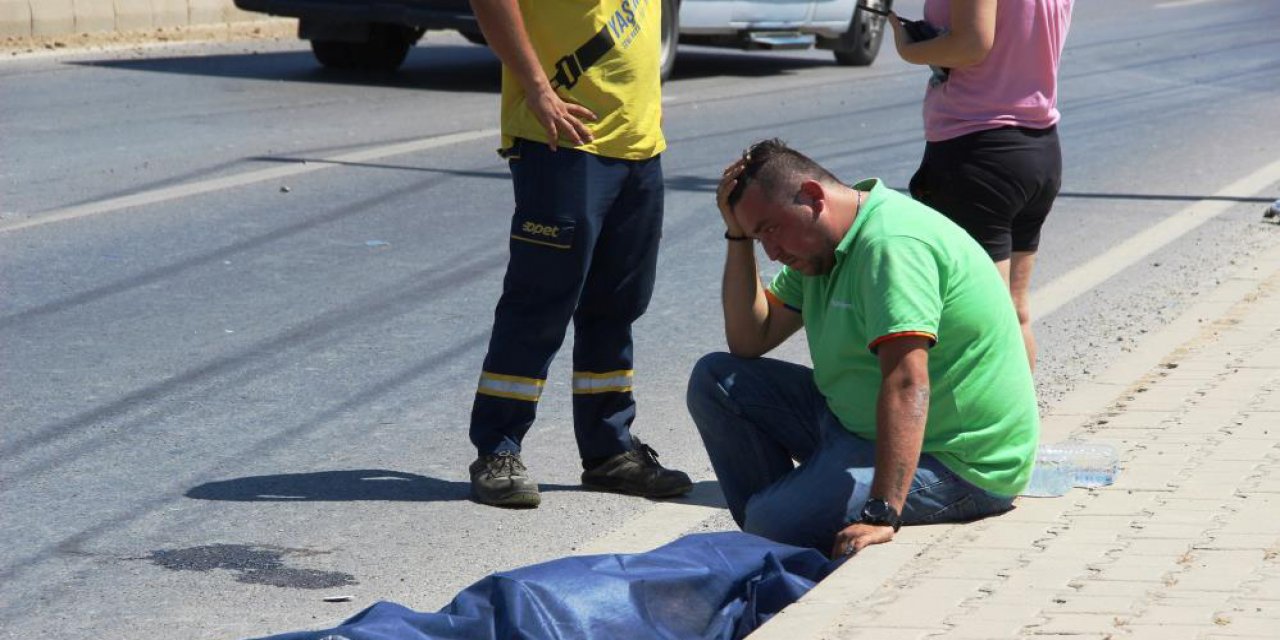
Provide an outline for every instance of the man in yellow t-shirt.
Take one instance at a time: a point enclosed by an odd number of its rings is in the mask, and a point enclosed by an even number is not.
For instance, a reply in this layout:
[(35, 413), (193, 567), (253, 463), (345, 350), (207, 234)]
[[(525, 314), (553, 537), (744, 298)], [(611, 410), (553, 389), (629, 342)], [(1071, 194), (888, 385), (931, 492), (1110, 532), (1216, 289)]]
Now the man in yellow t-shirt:
[(656, 453), (629, 433), (634, 416), (631, 324), (642, 315), (652, 294), (663, 211), (661, 104), (659, 65), (661, 0), (471, 0), (484, 37), (503, 64), (502, 153), (509, 161), (515, 196), (508, 268), (472, 410), (470, 436), (479, 456), (470, 467), (472, 494), (478, 502), (505, 507), (536, 507), (540, 501), (538, 488), (520, 458), (522, 440), (533, 422), (550, 363), (562, 343), (569, 321), (574, 322), (573, 401), (575, 435), (583, 464), (582, 483), (591, 488), (656, 498), (679, 496), (693, 488), (688, 475), (660, 466)]

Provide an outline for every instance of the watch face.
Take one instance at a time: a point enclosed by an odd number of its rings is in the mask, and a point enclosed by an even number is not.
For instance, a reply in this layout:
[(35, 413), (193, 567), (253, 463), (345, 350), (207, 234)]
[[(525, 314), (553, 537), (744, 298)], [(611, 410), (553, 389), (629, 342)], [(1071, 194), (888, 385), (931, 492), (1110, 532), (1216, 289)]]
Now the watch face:
[(879, 523), (887, 522), (890, 517), (890, 507), (884, 500), (878, 499), (870, 499), (864, 504), (863, 513), (866, 519), (872, 522)]

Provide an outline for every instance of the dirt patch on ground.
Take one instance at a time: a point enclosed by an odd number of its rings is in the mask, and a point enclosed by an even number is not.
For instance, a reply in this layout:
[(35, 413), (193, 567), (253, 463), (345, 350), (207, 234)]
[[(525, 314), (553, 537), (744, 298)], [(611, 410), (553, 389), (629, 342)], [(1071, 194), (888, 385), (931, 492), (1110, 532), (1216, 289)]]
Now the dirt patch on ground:
[(293, 19), (274, 18), (268, 19), (210, 25), (167, 27), (135, 31), (74, 34), (58, 36), (10, 37), (0, 39), (0, 58), (38, 57), (44, 55), (93, 51), (124, 50), (177, 43), (232, 42), (262, 40), (293, 41), (297, 39), (297, 21)]

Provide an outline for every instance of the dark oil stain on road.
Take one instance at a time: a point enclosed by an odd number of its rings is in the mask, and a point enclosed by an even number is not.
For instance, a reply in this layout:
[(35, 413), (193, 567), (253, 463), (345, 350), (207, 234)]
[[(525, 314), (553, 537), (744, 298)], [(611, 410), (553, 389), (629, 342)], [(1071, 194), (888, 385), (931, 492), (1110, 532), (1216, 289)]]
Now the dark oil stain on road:
[(345, 573), (288, 567), (284, 562), (285, 556), (308, 556), (323, 553), (311, 550), (235, 544), (216, 544), (182, 549), (157, 550), (144, 558), (159, 566), (176, 571), (195, 571), (206, 572), (219, 569), (239, 573), (236, 578), (238, 582), (302, 589), (324, 589), (358, 584), (354, 576)]

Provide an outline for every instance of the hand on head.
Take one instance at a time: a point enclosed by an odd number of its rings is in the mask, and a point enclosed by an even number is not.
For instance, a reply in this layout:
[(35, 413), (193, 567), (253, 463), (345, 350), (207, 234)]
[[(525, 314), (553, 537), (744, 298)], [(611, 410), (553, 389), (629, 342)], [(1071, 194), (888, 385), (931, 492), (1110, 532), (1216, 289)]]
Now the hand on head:
[(717, 189), (717, 204), (725, 224), (727, 234), (731, 236), (746, 236), (745, 231), (737, 221), (728, 199), (738, 185), (738, 179), (746, 165), (747, 158), (745, 154), (726, 167)]

